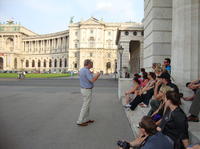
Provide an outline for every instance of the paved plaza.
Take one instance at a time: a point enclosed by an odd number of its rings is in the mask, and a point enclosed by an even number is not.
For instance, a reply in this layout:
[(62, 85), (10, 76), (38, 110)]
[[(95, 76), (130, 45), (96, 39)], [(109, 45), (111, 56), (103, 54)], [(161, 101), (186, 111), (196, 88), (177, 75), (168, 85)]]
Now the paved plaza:
[(127, 119), (122, 107), (117, 97), (117, 80), (112, 79), (97, 80), (94, 92), (94, 100), (92, 101), (91, 112), (91, 118), (97, 122), (86, 127), (80, 127), (75, 124), (78, 117), (82, 103), (79, 87), (79, 83), (78, 79), (67, 79), (63, 78), (61, 79), (27, 79), (23, 80), (9, 79), (0, 79), (0, 149), (111, 149), (116, 148), (116, 141), (119, 139), (125, 139), (129, 140), (132, 139), (133, 135)]

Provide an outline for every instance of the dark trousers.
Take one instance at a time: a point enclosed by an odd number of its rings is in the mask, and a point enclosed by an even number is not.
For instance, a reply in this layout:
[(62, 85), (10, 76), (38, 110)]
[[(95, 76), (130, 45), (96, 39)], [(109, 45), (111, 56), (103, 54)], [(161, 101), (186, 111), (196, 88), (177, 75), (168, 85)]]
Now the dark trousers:
[(151, 108), (147, 115), (150, 116), (159, 108), (161, 101), (153, 99), (154, 100), (151, 100), (150, 104)]
[(189, 112), (190, 113), (193, 115), (198, 117), (200, 110), (200, 90), (199, 88), (196, 92), (195, 96), (192, 102)]
[(147, 105), (149, 104), (149, 100), (152, 98), (154, 91), (153, 93), (153, 89), (149, 89), (151, 90), (148, 90), (146, 94), (144, 94), (136, 96), (134, 100), (130, 102), (131, 107), (130, 108), (131, 110), (135, 110), (135, 109), (139, 103), (140, 104), (142, 102)]

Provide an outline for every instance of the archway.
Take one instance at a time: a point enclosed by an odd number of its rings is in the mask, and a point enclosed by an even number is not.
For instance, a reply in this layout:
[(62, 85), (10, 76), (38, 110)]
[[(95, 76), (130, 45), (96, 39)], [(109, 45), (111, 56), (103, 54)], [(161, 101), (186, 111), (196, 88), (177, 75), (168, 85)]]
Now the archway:
[(3, 70), (3, 59), (4, 58), (0, 57), (0, 70)]
[(129, 47), (130, 57), (130, 62), (129, 60), (130, 67), (130, 72), (133, 74), (140, 71), (140, 49), (141, 49), (140, 45), (140, 41), (130, 41)]

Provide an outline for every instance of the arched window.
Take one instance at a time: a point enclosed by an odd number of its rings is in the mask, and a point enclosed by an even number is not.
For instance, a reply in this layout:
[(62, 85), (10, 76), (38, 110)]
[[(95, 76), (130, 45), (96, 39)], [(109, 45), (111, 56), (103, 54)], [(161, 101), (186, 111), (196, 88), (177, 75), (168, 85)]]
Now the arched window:
[(46, 60), (44, 60), (43, 66), (46, 67)]
[(14, 42), (13, 38), (8, 38), (6, 41), (6, 47), (9, 48), (7, 49), (12, 51), (14, 48)]
[(3, 69), (3, 59), (4, 58), (0, 57), (0, 69)]
[(54, 67), (57, 67), (57, 59), (55, 59), (54, 63)]
[(14, 61), (14, 69), (17, 69), (17, 58), (15, 58)]
[(49, 60), (49, 67), (52, 67), (52, 60)]
[(62, 59), (60, 59), (60, 67), (62, 67)]
[(35, 67), (35, 62), (36, 61), (32, 60), (32, 67)]
[(29, 67), (29, 62), (30, 61), (26, 60), (26, 67)]
[(41, 62), (42, 61), (38, 60), (38, 67), (41, 67)]
[(65, 57), (64, 63), (64, 67), (67, 67), (67, 59)]
[(106, 64), (106, 68), (109, 69), (111, 68), (111, 62), (107, 62)]

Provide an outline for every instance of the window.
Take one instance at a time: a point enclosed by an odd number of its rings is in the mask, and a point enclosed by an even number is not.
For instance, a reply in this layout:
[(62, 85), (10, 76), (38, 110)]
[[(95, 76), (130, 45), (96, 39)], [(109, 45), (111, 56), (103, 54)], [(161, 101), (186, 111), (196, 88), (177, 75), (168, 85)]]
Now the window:
[(76, 36), (78, 36), (78, 32), (76, 30), (75, 35)]
[(90, 53), (90, 57), (94, 56), (93, 55), (93, 53)]
[(137, 31), (134, 31), (133, 34), (135, 37), (137, 35)]
[(109, 54), (108, 52), (108, 58), (112, 57), (111, 56), (110, 52)]
[(75, 63), (74, 66), (74, 68), (77, 68), (77, 63)]
[(52, 67), (52, 60), (49, 60), (49, 67)]
[(41, 62), (42, 61), (38, 60), (38, 67), (41, 67)]
[(44, 62), (43, 66), (46, 67), (46, 60), (44, 60)]
[(92, 35), (94, 31), (92, 30), (90, 30), (90, 32)]
[(60, 67), (62, 67), (62, 59), (60, 59)]
[(106, 64), (106, 68), (109, 69), (111, 68), (111, 62), (107, 62)]
[(78, 52), (75, 52), (74, 55), (74, 57), (78, 57)]
[(95, 41), (94, 37), (90, 37), (89, 42), (89, 46), (90, 48), (94, 48), (95, 46)]
[(57, 59), (55, 59), (54, 63), (54, 67), (57, 67)]
[(29, 67), (29, 62), (30, 61), (26, 60), (26, 67)]
[(76, 42), (75, 44), (75, 48), (78, 48), (78, 44)]
[(109, 37), (111, 34), (110, 30), (108, 33)]
[(32, 67), (35, 67), (35, 62), (36, 61), (32, 60)]
[(129, 35), (129, 32), (127, 31), (125, 31), (125, 35)]
[(65, 57), (64, 66), (65, 67), (67, 67), (67, 59)]
[(141, 35), (144, 36), (144, 31), (141, 31)]

